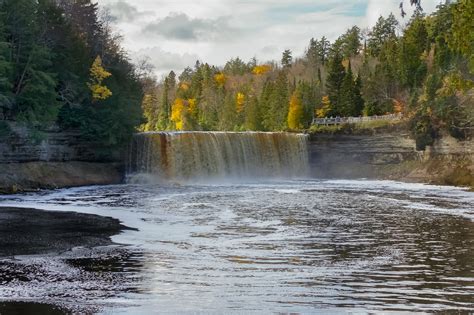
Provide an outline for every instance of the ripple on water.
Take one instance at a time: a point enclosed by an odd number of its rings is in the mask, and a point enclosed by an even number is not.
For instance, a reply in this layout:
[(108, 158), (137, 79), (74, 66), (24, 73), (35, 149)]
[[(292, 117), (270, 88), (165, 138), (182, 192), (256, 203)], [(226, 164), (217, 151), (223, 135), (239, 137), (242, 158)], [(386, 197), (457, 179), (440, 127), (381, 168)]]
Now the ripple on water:
[[(474, 311), (474, 194), (460, 189), (383, 181), (296, 181), (276, 183), (217, 185), (162, 186), (130, 185), (73, 189), (11, 198), (4, 197), (1, 203), (42, 206), (46, 208), (82, 211), (117, 217), (127, 225), (138, 228), (140, 232), (128, 231), (116, 237), (116, 241), (128, 244), (122, 254), (111, 253), (85, 257), (81, 256), (54, 258), (51, 266), (44, 260), (27, 260), (23, 269), (29, 272), (4, 278), (0, 292), (0, 299), (22, 297), (38, 301), (68, 301), (73, 300), (102, 309), (144, 314), (157, 309), (172, 312), (215, 311), (322, 312), (348, 310), (356, 312), (377, 311), (393, 312)], [(11, 261), (0, 264), (0, 275), (4, 267), (24, 263)]]

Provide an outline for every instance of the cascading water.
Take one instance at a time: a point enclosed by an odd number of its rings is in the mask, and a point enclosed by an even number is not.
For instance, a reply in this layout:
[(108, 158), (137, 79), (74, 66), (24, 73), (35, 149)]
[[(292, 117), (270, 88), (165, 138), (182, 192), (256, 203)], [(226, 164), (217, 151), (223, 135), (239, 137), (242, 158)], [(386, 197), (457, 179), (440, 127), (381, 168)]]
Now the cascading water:
[(149, 132), (134, 135), (129, 154), (128, 169), (129, 178), (139, 174), (150, 174), (160, 179), (171, 180), (184, 180), (193, 178), (286, 178), (307, 176), (309, 167), (308, 162), (307, 135), (299, 134), (283, 133), (245, 132)]

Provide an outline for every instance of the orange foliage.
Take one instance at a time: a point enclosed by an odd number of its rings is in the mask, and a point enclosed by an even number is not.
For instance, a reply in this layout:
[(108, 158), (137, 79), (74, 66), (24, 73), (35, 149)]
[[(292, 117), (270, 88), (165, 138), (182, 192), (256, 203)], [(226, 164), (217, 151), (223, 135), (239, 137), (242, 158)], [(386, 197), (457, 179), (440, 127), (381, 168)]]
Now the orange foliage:
[(394, 112), (396, 113), (400, 113), (402, 112), (404, 108), (404, 104), (400, 101), (396, 100), (393, 101), (394, 105)]

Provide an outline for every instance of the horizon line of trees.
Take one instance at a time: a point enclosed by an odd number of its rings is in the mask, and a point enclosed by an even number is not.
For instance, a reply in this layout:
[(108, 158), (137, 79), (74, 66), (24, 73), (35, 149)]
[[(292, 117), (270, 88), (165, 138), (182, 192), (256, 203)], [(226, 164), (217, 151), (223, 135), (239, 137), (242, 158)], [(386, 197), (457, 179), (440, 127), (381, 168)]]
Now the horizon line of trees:
[[(120, 37), (111, 30), (111, 16), (100, 12), (98, 5), (90, 0), (0, 0), (0, 119), (23, 122), (32, 128), (41, 129), (57, 123), (62, 129), (79, 129), (85, 137), (101, 143), (106, 147), (117, 147), (126, 143), (138, 126), (141, 131), (170, 130), (261, 130), (266, 131), (299, 130), (309, 128), (313, 117), (369, 115), (402, 112), (411, 119), (411, 130), (421, 147), (432, 142), (440, 130), (448, 130), (454, 137), (463, 138), (472, 127), (474, 119), (472, 92), (474, 82), (474, 4), (471, 0), (445, 1), (432, 15), (425, 15), (420, 9), (416, 10), (405, 29), (397, 35), (398, 22), (393, 14), (379, 18), (374, 27), (366, 32), (354, 25), (332, 43), (326, 38), (310, 39), (304, 56), (295, 59), (290, 50), (284, 50), (280, 62), (259, 63), (254, 57), (247, 63), (237, 57), (230, 60), (221, 68), (197, 61), (193, 68), (188, 67), (179, 75), (172, 71), (162, 81), (156, 81), (146, 60), (134, 66), (120, 45)], [(418, 6), (420, 1), (409, 1)]]
[(393, 14), (379, 18), (375, 26), (366, 33), (356, 26), (349, 29), (331, 44), (325, 37), (310, 40), (303, 58), (294, 58), (290, 50), (284, 50), (280, 63), (272, 62), (260, 63), (254, 58), (247, 63), (237, 57), (230, 60), (221, 68), (197, 61), (194, 68), (187, 67), (178, 77), (173, 71), (159, 83), (149, 75), (144, 81), (145, 93), (143, 108), (147, 122), (140, 127), (141, 131), (162, 130), (299, 130), (310, 127), (313, 117), (370, 115), (402, 112), (411, 117), (413, 134), (422, 143), (429, 144), (438, 130), (445, 129), (458, 138), (465, 136), (467, 130), (472, 127), (474, 114), (472, 95), (467, 93), (473, 89), (474, 57), (474, 2), (467, 0), (439, 4), (437, 11), (427, 16), (418, 8), (404, 30), (398, 35), (399, 23)]

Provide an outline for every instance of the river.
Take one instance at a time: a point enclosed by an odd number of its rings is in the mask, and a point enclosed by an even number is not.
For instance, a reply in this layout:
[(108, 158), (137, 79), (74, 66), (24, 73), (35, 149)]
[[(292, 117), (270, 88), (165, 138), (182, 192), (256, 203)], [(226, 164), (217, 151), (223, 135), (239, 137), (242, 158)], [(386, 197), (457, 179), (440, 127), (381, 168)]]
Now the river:
[(52, 303), (79, 312), (138, 314), (163, 313), (296, 313), (395, 312), (474, 311), (474, 193), (458, 188), (368, 180), (295, 180), (246, 181), (205, 184), (132, 184), (113, 186), (85, 187), (1, 197), (0, 205), (83, 212), (115, 217), (139, 231), (128, 230), (112, 238), (116, 245), (92, 251), (80, 248), (53, 256), (16, 256), (14, 262), (30, 272), (13, 281), (4, 281), (0, 287), (0, 300), (9, 300)]

